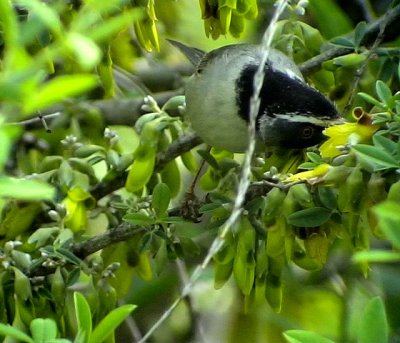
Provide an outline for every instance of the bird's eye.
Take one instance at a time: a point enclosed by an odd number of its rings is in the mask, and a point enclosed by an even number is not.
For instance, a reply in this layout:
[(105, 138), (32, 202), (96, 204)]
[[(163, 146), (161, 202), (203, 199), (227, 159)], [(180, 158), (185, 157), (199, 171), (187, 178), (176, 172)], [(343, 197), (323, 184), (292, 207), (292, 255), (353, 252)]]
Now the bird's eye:
[(302, 138), (307, 139), (311, 138), (314, 134), (314, 128), (309, 126), (308, 126), (304, 128), (303, 127), (302, 134)]

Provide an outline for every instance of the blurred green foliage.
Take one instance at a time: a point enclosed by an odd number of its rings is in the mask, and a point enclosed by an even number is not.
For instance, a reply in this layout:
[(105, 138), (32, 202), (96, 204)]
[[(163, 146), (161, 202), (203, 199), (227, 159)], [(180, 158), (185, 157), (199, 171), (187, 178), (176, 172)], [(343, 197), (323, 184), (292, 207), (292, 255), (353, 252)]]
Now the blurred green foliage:
[[(190, 0), (78, 1), (0, 0), (0, 322), (0, 333), (6, 342), (91, 342), (138, 341), (140, 335), (132, 327), (132, 317), (143, 333), (162, 315), (163, 309), (179, 295), (180, 282), (186, 283), (186, 272), (199, 265), (232, 211), (243, 156), (211, 148), (182, 149), (189, 126), (182, 118), (184, 100), (178, 79), (182, 70), (180, 56), (163, 41), (168, 35), (206, 48), (234, 41), (204, 42), (202, 27), (214, 39), (227, 34), (254, 42), (257, 30), (274, 11), (273, 1), (231, 0), (200, 0), (195, 6)], [(318, 70), (307, 73), (307, 81), (334, 100), (349, 122), (326, 129), (327, 142), (303, 152), (255, 156), (251, 184), (243, 212), (193, 289), (189, 300), (182, 302), (162, 327), (154, 333), (153, 342), (200, 342), (197, 326), (202, 325), (211, 342), (396, 342), (399, 336), (400, 242), (400, 79), (398, 34), (371, 50), (372, 44), (364, 44), (370, 25), (358, 21), (359, 13), (350, 10), (338, 1), (306, 1), (292, 2), (278, 24), (273, 45), (301, 64), (332, 49), (346, 49), (323, 62)], [(163, 83), (166, 74), (169, 101), (152, 91), (141, 73), (146, 66), (157, 83)], [(363, 9), (374, 21), (385, 11), (400, 12), (396, 0), (383, 9), (365, 0)], [(126, 324), (114, 335), (115, 328), (134, 310), (132, 305), (117, 306), (122, 301), (139, 305)], [(157, 52), (160, 69), (148, 52)], [(203, 174), (195, 175), (204, 162)]]

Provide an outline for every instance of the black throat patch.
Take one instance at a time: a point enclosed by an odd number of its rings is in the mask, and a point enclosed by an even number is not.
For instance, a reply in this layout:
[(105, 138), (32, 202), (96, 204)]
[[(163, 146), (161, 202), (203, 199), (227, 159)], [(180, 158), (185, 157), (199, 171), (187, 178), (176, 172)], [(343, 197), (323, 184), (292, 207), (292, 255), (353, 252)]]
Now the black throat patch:
[[(337, 112), (333, 104), (315, 89), (305, 83), (301, 80), (293, 78), (283, 72), (275, 70), (267, 63), (265, 67), (265, 75), (262, 88), (260, 94), (261, 102), (257, 118), (264, 114), (273, 118), (275, 114), (290, 114), (311, 115), (315, 117), (326, 116), (334, 118), (338, 116)], [(253, 84), (254, 76), (257, 70), (258, 66), (254, 65), (248, 65), (242, 71), (236, 85), (236, 92), (237, 96), (236, 101), (239, 111), (240, 116), (248, 122), (250, 110), (250, 100), (254, 89)]]

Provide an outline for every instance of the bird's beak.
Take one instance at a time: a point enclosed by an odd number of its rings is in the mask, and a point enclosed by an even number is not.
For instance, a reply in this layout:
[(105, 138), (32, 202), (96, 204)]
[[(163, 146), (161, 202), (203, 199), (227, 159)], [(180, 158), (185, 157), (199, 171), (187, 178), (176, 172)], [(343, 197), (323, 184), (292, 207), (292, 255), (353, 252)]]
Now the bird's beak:
[(203, 51), (199, 49), (192, 47), (186, 45), (180, 42), (174, 40), (168, 39), (167, 39), (170, 43), (181, 51), (196, 68), (206, 53)]

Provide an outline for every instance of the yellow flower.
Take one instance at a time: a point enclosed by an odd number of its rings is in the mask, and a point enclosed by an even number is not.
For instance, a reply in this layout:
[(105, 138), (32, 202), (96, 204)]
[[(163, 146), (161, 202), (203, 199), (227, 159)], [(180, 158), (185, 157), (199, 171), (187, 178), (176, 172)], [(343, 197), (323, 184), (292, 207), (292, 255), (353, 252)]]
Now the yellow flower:
[(375, 125), (355, 123), (346, 123), (338, 125), (332, 126), (324, 130), (324, 134), (329, 137), (320, 147), (320, 153), (323, 158), (328, 157), (332, 158), (338, 156), (341, 152), (338, 148), (345, 145), (350, 144), (355, 144), (369, 140), (378, 127)]
[(325, 164), (318, 165), (317, 167), (312, 170), (301, 172), (293, 175), (289, 177), (284, 181), (286, 182), (293, 182), (303, 180), (307, 180), (310, 182), (316, 181), (326, 174), (330, 167), (330, 165), (325, 163)]
[(356, 122), (352, 123), (346, 123), (330, 127), (324, 130), (324, 134), (330, 138), (320, 146), (320, 152), (322, 157), (335, 157), (341, 154), (339, 148), (349, 144), (352, 145), (368, 141), (379, 127), (378, 125), (373, 125), (373, 116), (367, 112), (361, 107), (355, 107), (353, 110), (352, 115)]
[(86, 191), (79, 187), (74, 187), (68, 191), (67, 196), (64, 200), (63, 203), (67, 211), (67, 214), (65, 222), (66, 226), (70, 228), (73, 232), (77, 232), (81, 230), (84, 230), (87, 224), (87, 209), (93, 207), (95, 199)]

